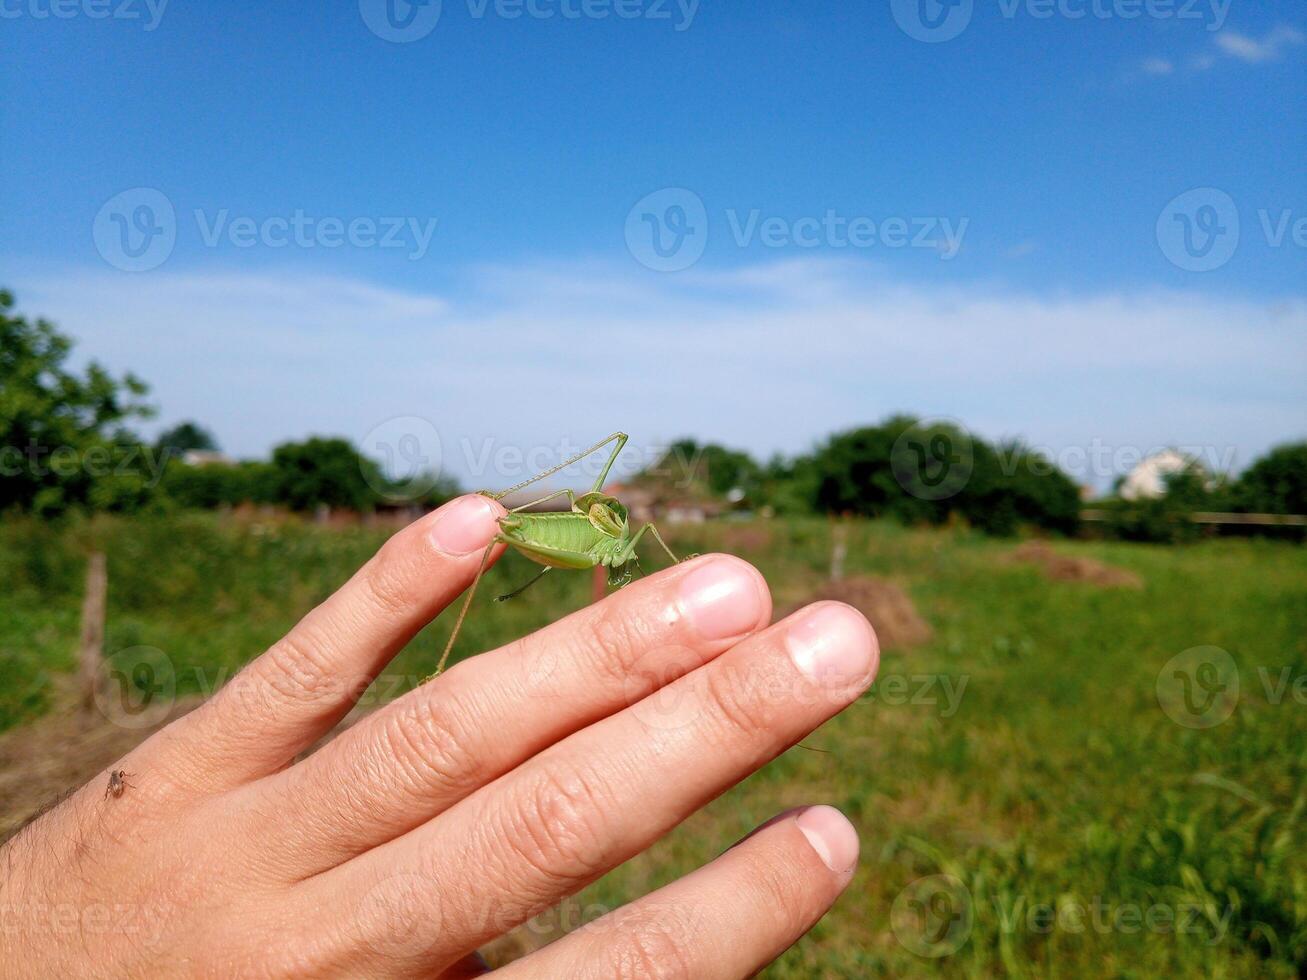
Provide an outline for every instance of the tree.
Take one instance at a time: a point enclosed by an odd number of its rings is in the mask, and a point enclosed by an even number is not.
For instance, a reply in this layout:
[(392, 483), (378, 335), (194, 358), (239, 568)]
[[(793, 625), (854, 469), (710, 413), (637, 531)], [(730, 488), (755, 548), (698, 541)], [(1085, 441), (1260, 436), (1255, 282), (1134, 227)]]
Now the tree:
[(93, 361), (79, 374), (66, 366), (73, 342), (43, 318), (32, 321), (13, 312), (14, 296), (0, 289), (0, 478), (0, 511), (12, 507), (53, 515), (75, 506), (121, 509), (137, 506), (148, 497), (151, 476), (145, 468), (138, 439), (127, 426), (129, 419), (150, 417), (154, 411), (140, 400), (148, 392), (145, 384), (130, 373), (118, 378)]
[(942, 523), (955, 514), (989, 533), (1012, 534), (1024, 523), (1064, 532), (1074, 531), (1078, 523), (1079, 493), (1076, 484), (1048, 460), (1016, 442), (996, 447), (948, 422), (924, 424), (911, 416), (899, 415), (879, 424), (835, 434), (817, 449), (809, 461), (797, 460), (793, 471), (809, 482), (816, 510), (873, 517), (891, 517), (907, 523)]
[(1276, 446), (1265, 456), (1255, 462), (1236, 482), (1231, 491), (1235, 509), (1246, 512), (1289, 514), (1307, 514), (1307, 441)]
[(275, 473), (277, 501), (295, 510), (308, 511), (321, 505), (363, 511), (374, 509), (388, 483), (376, 463), (361, 454), (347, 439), (314, 437), (305, 441), (284, 443), (273, 450), (272, 463)]
[(761, 483), (762, 467), (745, 452), (730, 449), (714, 443), (702, 444), (693, 439), (685, 438), (672, 443), (656, 464), (640, 475), (641, 479), (656, 482), (682, 492), (686, 491), (697, 492), (716, 497), (724, 497), (737, 490), (746, 498), (756, 495)]
[(156, 442), (156, 450), (171, 456), (178, 456), (190, 450), (207, 451), (217, 451), (219, 447), (215, 439), (210, 432), (192, 421), (185, 421), (162, 432)]

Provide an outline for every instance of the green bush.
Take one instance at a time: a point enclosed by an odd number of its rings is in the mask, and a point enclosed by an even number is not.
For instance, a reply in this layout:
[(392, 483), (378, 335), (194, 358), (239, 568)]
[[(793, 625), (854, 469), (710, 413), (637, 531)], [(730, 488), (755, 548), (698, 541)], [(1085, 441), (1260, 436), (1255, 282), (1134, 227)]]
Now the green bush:
[(1078, 527), (1079, 499), (1078, 486), (1049, 460), (1016, 442), (996, 447), (955, 426), (940, 423), (924, 425), (911, 416), (896, 416), (877, 426), (864, 427), (837, 434), (819, 447), (809, 463), (798, 463), (796, 473), (809, 468), (815, 510), (871, 517), (891, 517), (909, 524), (941, 524), (958, 517), (992, 534), (1013, 534), (1023, 523), (1068, 534)]
[(1231, 496), (1233, 508), (1243, 512), (1287, 514), (1307, 514), (1307, 442), (1279, 445), (1253, 464), (1232, 487)]

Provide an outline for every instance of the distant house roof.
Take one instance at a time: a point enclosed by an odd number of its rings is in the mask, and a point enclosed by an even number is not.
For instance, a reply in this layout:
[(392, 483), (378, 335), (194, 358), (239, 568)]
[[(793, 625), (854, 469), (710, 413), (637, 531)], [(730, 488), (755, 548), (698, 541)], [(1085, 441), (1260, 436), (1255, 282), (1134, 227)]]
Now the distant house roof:
[(1119, 492), (1121, 498), (1129, 500), (1160, 498), (1166, 494), (1168, 477), (1193, 469), (1202, 469), (1197, 460), (1174, 449), (1166, 449), (1146, 457), (1132, 469), (1122, 482)]
[(207, 465), (233, 465), (235, 460), (223, 453), (218, 451), (192, 449), (183, 452), (181, 458), (185, 464), (194, 466)]

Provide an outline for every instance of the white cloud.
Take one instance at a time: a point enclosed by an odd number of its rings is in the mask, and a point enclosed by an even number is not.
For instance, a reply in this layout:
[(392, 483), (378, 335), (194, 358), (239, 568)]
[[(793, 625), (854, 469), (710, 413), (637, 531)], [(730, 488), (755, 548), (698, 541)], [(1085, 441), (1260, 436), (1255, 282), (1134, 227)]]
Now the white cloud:
[(487, 267), (474, 271), (474, 295), (468, 301), (321, 276), (152, 273), (141, 277), (94, 272), (17, 279), (19, 309), (48, 316), (78, 340), (77, 353), (144, 376), (162, 408), (161, 423), (192, 417), (213, 428), (229, 452), (257, 456), (282, 439), (336, 432), (358, 439), (392, 416), (423, 416), (441, 433), (448, 469), (472, 482), (464, 440), (510, 440), (517, 446), (583, 445), (619, 427), (631, 432), (636, 449), (686, 434), (710, 437), (763, 454), (800, 451), (830, 431), (904, 411), (957, 417), (988, 438), (1020, 436), (1055, 449), (1101, 442), (1144, 449), (1171, 444), (1233, 447), (1241, 463), (1279, 439), (1302, 436), (1307, 413), (1307, 302), (1296, 298), (1271, 309), (1257, 302), (1164, 291), (1049, 296), (984, 287), (919, 286), (894, 281), (870, 263), (808, 260), (661, 275), (600, 263)]
[(1215, 41), (1219, 48), (1228, 55), (1249, 63), (1260, 63), (1277, 60), (1283, 53), (1285, 48), (1304, 43), (1304, 33), (1288, 25), (1279, 25), (1258, 40), (1250, 36), (1227, 30), (1217, 35)]
[[(1288, 25), (1279, 25), (1259, 39), (1227, 29), (1215, 36), (1214, 42), (1221, 55), (1251, 64), (1261, 64), (1279, 60), (1289, 47), (1303, 44), (1307, 37), (1302, 31)], [(1141, 61), (1137, 72), (1127, 73), (1126, 80), (1137, 79), (1140, 74), (1161, 77), (1175, 74), (1176, 64), (1171, 58), (1154, 56)], [(1202, 73), (1216, 66), (1219, 58), (1210, 52), (1190, 56), (1184, 63), (1190, 71)]]

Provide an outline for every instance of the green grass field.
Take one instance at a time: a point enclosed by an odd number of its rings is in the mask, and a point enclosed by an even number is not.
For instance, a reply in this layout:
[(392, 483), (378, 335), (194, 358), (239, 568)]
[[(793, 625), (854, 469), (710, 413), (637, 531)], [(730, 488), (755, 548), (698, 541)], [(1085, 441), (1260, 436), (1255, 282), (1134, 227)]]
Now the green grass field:
[[(855, 881), (831, 915), (767, 975), (787, 978), (915, 975), (1068, 977), (1290, 977), (1307, 973), (1307, 703), (1307, 549), (1287, 544), (1225, 539), (1177, 548), (1067, 542), (1057, 548), (1135, 571), (1144, 587), (1112, 589), (1055, 580), (1009, 558), (1015, 544), (957, 531), (920, 531), (864, 522), (850, 529), (847, 572), (888, 577), (905, 588), (936, 633), (929, 645), (885, 655), (874, 691), (809, 740), (830, 754), (793, 750), (636, 859), (592, 887), (522, 941), (527, 945), (579, 911), (611, 908), (706, 861), (777, 810), (806, 801), (838, 804), (861, 828), (864, 860)], [(202, 691), (265, 647), (344, 580), (384, 539), (382, 530), (321, 528), (292, 522), (254, 526), (197, 515), (50, 526), (19, 520), (0, 525), (0, 728), (21, 724), (53, 704), (56, 675), (72, 670), (86, 547), (105, 548), (111, 569), (107, 652), (148, 645), (167, 654), (181, 693)], [(822, 581), (830, 546), (830, 524), (815, 520), (675, 528), (674, 544), (687, 551), (731, 550), (754, 562), (769, 577), (778, 608), (804, 600)], [(486, 648), (539, 626), (588, 600), (590, 576), (553, 575), (517, 603), (477, 606), (460, 643), (464, 651)], [(417, 678), (434, 666), (448, 626), (443, 620), (422, 633), (391, 671)], [(516, 559), (500, 564), (483, 596), (523, 577), (527, 568)], [(1229, 652), (1238, 674), (1220, 674), (1221, 656), (1202, 652), (1167, 665), (1190, 648), (1210, 645)]]

